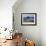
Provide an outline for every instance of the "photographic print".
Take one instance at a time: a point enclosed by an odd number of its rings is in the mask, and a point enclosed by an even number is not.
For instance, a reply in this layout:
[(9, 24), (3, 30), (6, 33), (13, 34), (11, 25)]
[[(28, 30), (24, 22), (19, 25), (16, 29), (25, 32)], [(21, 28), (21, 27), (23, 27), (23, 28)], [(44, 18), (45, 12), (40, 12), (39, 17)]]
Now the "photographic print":
[(21, 13), (21, 25), (36, 25), (37, 23), (37, 14), (35, 13)]

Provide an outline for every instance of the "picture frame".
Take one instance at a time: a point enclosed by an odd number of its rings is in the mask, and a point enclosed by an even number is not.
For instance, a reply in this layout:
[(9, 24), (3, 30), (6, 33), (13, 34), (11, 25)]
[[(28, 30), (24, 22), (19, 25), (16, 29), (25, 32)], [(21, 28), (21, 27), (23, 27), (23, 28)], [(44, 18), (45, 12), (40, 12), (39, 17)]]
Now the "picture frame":
[(24, 26), (29, 25), (29, 26), (32, 25), (30, 26), (37, 25), (37, 13), (21, 13), (21, 25), (26, 25)]

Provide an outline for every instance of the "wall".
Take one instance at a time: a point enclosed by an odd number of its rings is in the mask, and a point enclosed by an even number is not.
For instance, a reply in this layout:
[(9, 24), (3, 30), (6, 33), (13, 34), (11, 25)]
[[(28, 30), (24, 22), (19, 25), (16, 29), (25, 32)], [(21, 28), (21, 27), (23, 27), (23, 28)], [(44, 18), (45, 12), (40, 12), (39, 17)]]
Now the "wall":
[(41, 0), (41, 23), (40, 21), (41, 25), (40, 23), (41, 27), (41, 34), (42, 46), (46, 46), (46, 0)]
[(12, 8), (13, 4), (17, 1), (15, 0), (0, 0), (0, 27), (6, 27), (10, 29), (12, 29)]
[[(40, 12), (41, 8), (40, 10), (41, 6), (41, 1), (39, 0), (24, 0), (16, 7), (16, 5), (14, 5), (15, 7), (13, 7), (13, 10), (15, 22), (14, 21), (15, 26), (15, 30), (18, 30), (18, 32), (22, 32), (23, 34), (23, 36), (26, 40), (26, 38), (29, 39), (34, 40), (36, 45), (37, 46), (41, 46), (41, 36), (40, 23), (40, 18), (41, 20), (40, 16)], [(21, 26), (21, 13), (37, 13), (37, 25), (35, 26)]]
[[(5, 38), (5, 34), (6, 36), (10, 35), (10, 32), (8, 31), (7, 32), (3, 31), (4, 29), (1, 29), (2, 26), (3, 28), (5, 27), (8, 28), (10, 30), (12, 29), (12, 26), (14, 26), (12, 25), (13, 21), (12, 21), (12, 15), (14, 15), (12, 14), (12, 7), (16, 1), (16, 0), (0, 0), (0, 32), (1, 34), (0, 35), (1, 37), (0, 38)], [(9, 37), (6, 37), (9, 38)], [(3, 32), (2, 31), (3, 31)], [(1, 32), (2, 32), (2, 33)]]

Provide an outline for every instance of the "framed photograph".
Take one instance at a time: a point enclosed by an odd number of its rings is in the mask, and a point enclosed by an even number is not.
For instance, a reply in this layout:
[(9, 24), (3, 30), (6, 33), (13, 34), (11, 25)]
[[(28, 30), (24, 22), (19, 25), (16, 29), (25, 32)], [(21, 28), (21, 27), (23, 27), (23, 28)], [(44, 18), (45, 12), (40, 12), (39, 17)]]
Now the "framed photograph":
[(21, 13), (21, 25), (37, 25), (37, 13)]

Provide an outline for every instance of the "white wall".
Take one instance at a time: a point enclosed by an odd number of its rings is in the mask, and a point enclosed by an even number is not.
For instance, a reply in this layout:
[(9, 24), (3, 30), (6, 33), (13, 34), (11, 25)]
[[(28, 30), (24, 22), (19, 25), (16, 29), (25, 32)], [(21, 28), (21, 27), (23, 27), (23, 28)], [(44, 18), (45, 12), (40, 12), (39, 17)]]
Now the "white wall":
[(16, 1), (17, 0), (0, 0), (0, 27), (6, 27), (10, 29), (12, 28), (12, 7)]
[[(18, 30), (18, 32), (22, 32), (24, 36), (25, 39), (27, 36), (27, 38), (35, 41), (36, 46), (41, 46), (41, 36), (40, 23), (40, 18), (41, 20), (40, 16), (40, 12), (41, 8), (40, 10), (41, 6), (41, 1), (39, 0), (23, 0), (23, 1), (16, 9), (16, 6), (14, 4), (15, 8), (13, 8), (14, 12), (14, 16), (15, 22), (14, 21), (15, 25), (15, 30)], [(37, 13), (37, 25), (35, 26), (21, 26), (21, 13)]]
[(46, 0), (41, 0), (41, 25), (40, 23), (41, 27), (41, 36), (42, 40), (41, 38), (42, 42), (42, 46), (46, 46)]

